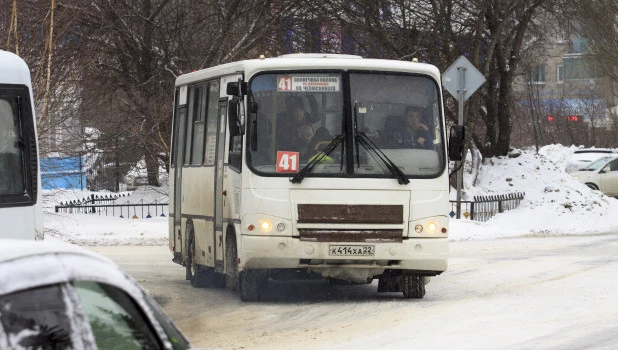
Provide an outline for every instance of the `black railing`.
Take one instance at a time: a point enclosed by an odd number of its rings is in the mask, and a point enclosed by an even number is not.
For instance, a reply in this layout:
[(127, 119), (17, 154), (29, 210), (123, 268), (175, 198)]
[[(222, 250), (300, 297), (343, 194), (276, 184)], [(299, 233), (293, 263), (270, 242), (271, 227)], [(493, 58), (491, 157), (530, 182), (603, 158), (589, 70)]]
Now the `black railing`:
[(94, 214), (109, 216), (117, 216), (121, 218), (150, 218), (159, 216), (166, 217), (169, 213), (169, 207), (168, 203), (158, 203), (156, 199), (153, 203), (146, 203), (142, 200), (138, 203), (130, 203), (118, 204), (114, 203), (121, 196), (102, 196), (100, 197), (92, 195), (93, 197), (79, 201), (71, 201), (55, 206), (55, 213)]
[[(461, 205), (459, 212), (462, 212), (465, 219), (485, 222), (498, 213), (517, 208), (524, 197), (525, 193), (511, 193), (511, 194), (487, 196), (475, 196), (473, 201), (450, 201), (452, 211), (448, 214), (453, 217), (457, 216), (457, 204)], [(457, 217), (459, 220), (461, 217)]]

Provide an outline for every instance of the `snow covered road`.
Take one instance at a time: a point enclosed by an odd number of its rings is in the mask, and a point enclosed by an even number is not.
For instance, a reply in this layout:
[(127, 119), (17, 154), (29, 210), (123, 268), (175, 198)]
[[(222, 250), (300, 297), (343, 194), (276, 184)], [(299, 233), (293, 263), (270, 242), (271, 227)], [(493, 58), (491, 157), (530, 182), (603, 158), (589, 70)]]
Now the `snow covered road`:
[(551, 235), (451, 242), (451, 257), (448, 271), (432, 280), (427, 286), (427, 294), (423, 300), (404, 300), (400, 293), (376, 294), (377, 284), (354, 286), (330, 285), (320, 281), (269, 282), (267, 300), (257, 303), (242, 303), (236, 294), (220, 289), (194, 289), (184, 278), (184, 268), (171, 263), (171, 256), (166, 247), (112, 246), (91, 248), (114, 260), (153, 295), (196, 347), (231, 349), (245, 348), (254, 349), (312, 349), (316, 348), (353, 349), (399, 348), (516, 349), (549, 349), (614, 348), (618, 341), (618, 305), (614, 296), (618, 290), (618, 233), (594, 235)]

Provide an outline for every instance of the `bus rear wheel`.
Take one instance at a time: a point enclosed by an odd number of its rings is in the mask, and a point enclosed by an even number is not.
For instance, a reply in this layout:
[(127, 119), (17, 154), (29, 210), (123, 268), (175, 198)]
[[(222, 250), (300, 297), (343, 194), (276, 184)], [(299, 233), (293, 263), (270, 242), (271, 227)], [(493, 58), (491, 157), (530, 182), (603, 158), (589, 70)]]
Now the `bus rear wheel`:
[(187, 270), (186, 275), (188, 276), (192, 286), (199, 288), (207, 287), (209, 284), (208, 271), (195, 263), (195, 257), (196, 255), (195, 250), (196, 248), (194, 236), (192, 231), (189, 231), (188, 257)]
[(197, 288), (214, 287), (223, 287), (225, 283), (223, 275), (215, 272), (214, 268), (205, 266), (198, 265), (195, 260), (196, 254), (196, 247), (193, 226), (190, 222), (187, 227), (188, 239), (189, 241), (187, 249), (188, 258), (187, 256), (186, 275), (190, 281), (192, 286)]
[(239, 278), (238, 271), (238, 260), (236, 240), (233, 230), (228, 230), (226, 235), (225, 248), (225, 267), (226, 271), (225, 278), (226, 289), (233, 291), (238, 291), (238, 282)]
[(424, 297), (425, 293), (425, 287), (424, 282), (422, 276), (412, 275), (403, 275), (402, 278), (403, 290), (403, 294), (404, 298), (411, 298), (420, 299)]

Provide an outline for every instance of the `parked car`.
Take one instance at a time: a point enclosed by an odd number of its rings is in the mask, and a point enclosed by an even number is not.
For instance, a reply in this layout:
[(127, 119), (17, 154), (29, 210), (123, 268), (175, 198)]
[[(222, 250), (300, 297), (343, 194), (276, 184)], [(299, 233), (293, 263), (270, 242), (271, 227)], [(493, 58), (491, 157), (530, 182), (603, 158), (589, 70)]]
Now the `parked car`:
[(584, 149), (579, 149), (574, 151), (573, 154), (567, 163), (565, 169), (566, 172), (569, 173), (583, 169), (590, 165), (594, 161), (602, 157), (611, 155), (616, 153), (616, 150), (605, 148), (588, 148)]
[(189, 343), (153, 299), (111, 261), (95, 253), (70, 244), (39, 241), (0, 240), (0, 349), (189, 349)]
[(612, 155), (603, 157), (593, 162), (587, 167), (579, 171), (571, 173), (574, 178), (584, 183), (589, 187), (595, 190), (600, 190), (605, 194), (611, 196), (618, 196), (618, 155)]

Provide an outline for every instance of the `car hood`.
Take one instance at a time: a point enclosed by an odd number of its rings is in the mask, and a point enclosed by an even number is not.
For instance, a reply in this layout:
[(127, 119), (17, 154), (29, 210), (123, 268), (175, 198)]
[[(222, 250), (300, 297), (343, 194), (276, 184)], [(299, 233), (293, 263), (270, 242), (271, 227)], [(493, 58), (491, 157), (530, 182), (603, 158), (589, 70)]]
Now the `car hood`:
[(580, 181), (594, 177), (596, 174), (597, 176), (597, 171), (576, 171), (569, 174), (574, 177), (578, 177)]

